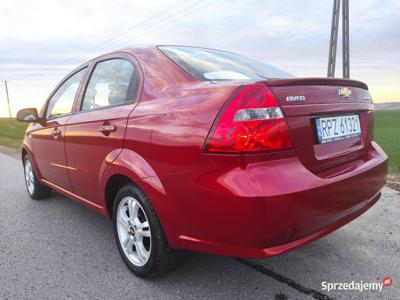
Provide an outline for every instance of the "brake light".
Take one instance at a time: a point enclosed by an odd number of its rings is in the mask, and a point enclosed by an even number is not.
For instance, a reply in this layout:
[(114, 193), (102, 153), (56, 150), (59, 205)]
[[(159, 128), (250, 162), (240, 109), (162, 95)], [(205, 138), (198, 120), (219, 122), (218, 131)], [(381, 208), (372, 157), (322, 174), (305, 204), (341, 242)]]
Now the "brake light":
[(282, 112), (278, 105), (276, 100), (272, 93), (264, 83), (257, 83), (250, 85), (244, 86), (238, 93), (225, 107), (219, 114), (219, 118), (215, 123), (209, 135), (205, 148), (207, 152), (231, 153), (252, 152), (258, 152), (276, 150), (280, 150), (292, 148), (292, 143), (288, 132), (288, 128)]

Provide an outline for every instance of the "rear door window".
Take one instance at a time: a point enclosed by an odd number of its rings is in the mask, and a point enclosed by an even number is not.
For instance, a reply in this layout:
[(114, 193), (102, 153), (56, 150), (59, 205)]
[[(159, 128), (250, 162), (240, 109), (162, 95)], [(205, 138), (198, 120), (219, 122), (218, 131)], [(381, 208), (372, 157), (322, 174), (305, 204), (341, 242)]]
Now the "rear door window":
[(134, 66), (131, 62), (123, 59), (111, 59), (97, 63), (92, 73), (85, 92), (81, 110), (84, 111), (88, 111), (105, 107), (128, 104), (132, 101), (136, 94), (138, 82), (138, 76)]

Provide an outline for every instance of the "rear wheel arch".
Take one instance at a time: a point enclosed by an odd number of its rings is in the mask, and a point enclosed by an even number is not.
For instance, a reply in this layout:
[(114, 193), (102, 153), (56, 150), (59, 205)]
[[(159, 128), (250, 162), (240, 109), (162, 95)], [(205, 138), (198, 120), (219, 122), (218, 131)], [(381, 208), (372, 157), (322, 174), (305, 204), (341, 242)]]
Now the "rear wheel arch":
[[(107, 215), (111, 220), (112, 214), (112, 203), (110, 208), (110, 201), (112, 201), (119, 189), (126, 183), (131, 182), (144, 192), (147, 192), (142, 185), (146, 185), (146, 181), (142, 179), (153, 177), (157, 177), (155, 172), (148, 162), (139, 154), (132, 150), (124, 148), (116, 156), (114, 152), (115, 159), (106, 159), (100, 170), (99, 187), (104, 209)], [(162, 191), (163, 189), (161, 183), (160, 183)], [(151, 198), (154, 198), (150, 195), (147, 195)]]
[(112, 219), (112, 207), (115, 196), (115, 191), (128, 181), (133, 183), (146, 195), (157, 214), (168, 240), (172, 247), (176, 244), (178, 233), (177, 219), (175, 213), (173, 201), (169, 198), (164, 185), (160, 178), (150, 164), (138, 153), (130, 149), (124, 148), (116, 160), (107, 166), (101, 177), (99, 188), (104, 213), (108, 218)]
[[(127, 267), (136, 275), (149, 278), (158, 276), (170, 270), (178, 264), (180, 255), (174, 250), (170, 246), (163, 227), (160, 221), (159, 217), (149, 199), (137, 185), (130, 182), (123, 185), (116, 194), (112, 213), (114, 234), (118, 249)], [(122, 178), (115, 177), (117, 180)], [(136, 205), (131, 204), (136, 202)]]
[(111, 220), (112, 219), (113, 203), (114, 205), (115, 198), (119, 190), (125, 185), (129, 183), (133, 183), (136, 187), (138, 185), (130, 178), (124, 175), (120, 174), (115, 174), (108, 178), (105, 188), (105, 207), (107, 214)]
[(115, 198), (121, 188), (128, 183), (133, 183), (138, 189), (142, 191), (149, 201), (154, 209), (159, 219), (165, 233), (168, 241), (171, 246), (174, 247), (178, 240), (178, 236), (177, 223), (172, 204), (167, 197), (159, 179), (155, 177), (139, 178), (124, 168), (118, 167), (112, 173), (108, 173), (114, 167), (110, 166), (106, 171), (107, 175), (103, 176), (103, 182), (101, 195), (103, 195), (104, 199), (103, 205), (104, 209), (104, 214), (110, 219), (112, 219), (113, 207), (115, 200)]
[(139, 182), (142, 178), (154, 176), (155, 172), (145, 159), (133, 150), (127, 149), (126, 148), (119, 151), (109, 154), (100, 169), (100, 178), (99, 180), (100, 194), (103, 198), (103, 206), (107, 215), (111, 220), (112, 216), (112, 203), (119, 189), (125, 184), (131, 182), (144, 192), (143, 187), (140, 186)]

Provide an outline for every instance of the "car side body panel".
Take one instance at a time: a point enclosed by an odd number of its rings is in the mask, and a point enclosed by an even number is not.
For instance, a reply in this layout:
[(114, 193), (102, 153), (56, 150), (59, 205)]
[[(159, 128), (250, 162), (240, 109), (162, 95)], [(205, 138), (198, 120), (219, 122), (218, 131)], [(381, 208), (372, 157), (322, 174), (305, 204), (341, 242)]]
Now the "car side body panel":
[[(310, 242), (327, 234), (349, 222), (372, 206), (378, 200), (387, 175), (387, 156), (371, 138), (372, 107), (370, 103), (356, 103), (352, 109), (364, 112), (363, 151), (349, 160), (312, 169), (304, 163), (299, 155), (299, 149), (312, 155), (302, 144), (310, 139), (310, 116), (320, 115), (321, 111), (311, 112), (304, 107), (285, 107), (290, 119), (290, 134), (296, 133), (300, 148), (274, 152), (247, 154), (215, 154), (203, 152), (203, 148), (211, 128), (224, 106), (245, 82), (205, 81), (195, 80), (155, 47), (139, 47), (118, 52), (134, 57), (142, 77), (140, 92), (136, 103), (85, 113), (79, 113), (79, 102), (75, 103), (71, 122), (66, 124), (66, 157), (67, 171), (76, 190), (55, 185), (43, 175), (28, 136), (30, 132), (40, 128), (38, 124), (30, 127), (24, 140), (24, 147), (31, 156), (41, 181), (63, 194), (110, 218), (112, 214), (106, 200), (106, 186), (114, 176), (124, 176), (136, 184), (148, 197), (158, 215), (171, 247), (224, 255), (246, 257), (265, 257), (280, 254)], [(101, 136), (97, 128), (106, 121), (117, 126), (116, 135)], [(326, 114), (346, 112), (350, 104), (346, 102), (333, 105), (325, 104), (329, 109)], [(292, 95), (301, 95), (303, 86), (291, 88)], [(301, 111), (311, 115), (289, 115)], [(322, 110), (324, 106), (312, 104), (308, 107), (317, 107)], [(302, 84), (316, 81), (302, 80)], [(336, 145), (350, 143), (343, 140)], [(82, 100), (81, 90), (77, 102)]]
[(31, 151), (34, 153), (45, 153), (47, 154), (36, 157), (35, 162), (42, 176), (46, 178), (51, 178), (51, 182), (65, 189), (73, 190), (68, 177), (68, 167), (65, 155), (64, 147), (66, 123), (70, 116), (66, 116), (46, 122), (46, 125), (36, 124), (29, 129), (26, 136), (29, 141)]
[[(162, 183), (163, 177), (168, 174), (183, 173), (196, 166), (199, 160), (202, 147), (216, 116), (223, 105), (238, 87), (237, 85), (231, 85), (212, 83), (202, 83), (196, 82), (156, 49), (143, 51), (135, 49), (134, 54), (140, 62), (144, 78), (142, 95), (139, 103), (132, 112), (128, 119), (124, 149), (115, 161), (108, 166), (104, 174), (100, 188), (104, 189), (105, 184), (112, 175), (121, 174), (130, 178), (147, 194), (159, 216), (171, 246), (176, 245), (181, 224), (176, 213), (176, 205), (169, 195)], [(159, 69), (159, 64), (164, 65), (163, 72), (153, 72)]]
[[(119, 152), (123, 150), (127, 119), (133, 108), (134, 104), (121, 107), (115, 107), (107, 109), (76, 114), (71, 117), (66, 127), (65, 144), (65, 151), (68, 163), (69, 176), (74, 192), (84, 198), (92, 202), (99, 204), (99, 180), (102, 174), (102, 167), (106, 160), (114, 157), (118, 157)], [(102, 126), (115, 126), (115, 132), (103, 133), (99, 131)]]
[[(143, 154), (155, 170), (159, 177), (169, 173), (181, 172), (189, 170), (198, 162), (203, 145), (213, 123), (220, 109), (241, 84), (228, 84), (221, 82), (200, 82), (195, 80), (182, 71), (179, 67), (157, 49), (142, 51), (135, 49), (135, 55), (141, 63), (145, 80), (141, 99), (139, 104), (129, 117), (126, 136), (125, 147)], [(141, 132), (150, 132), (150, 141), (140, 141)], [(162, 70), (158, 67), (162, 65)]]

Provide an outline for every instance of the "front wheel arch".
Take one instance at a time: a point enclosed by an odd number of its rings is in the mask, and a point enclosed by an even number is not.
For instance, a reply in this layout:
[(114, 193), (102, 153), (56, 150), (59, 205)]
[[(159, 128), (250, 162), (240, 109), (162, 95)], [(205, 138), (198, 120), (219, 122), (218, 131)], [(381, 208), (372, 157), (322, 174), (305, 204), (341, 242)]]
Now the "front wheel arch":
[(23, 163), (25, 157), (28, 153), (26, 149), (24, 148), (22, 148), (21, 153), (21, 159)]
[(36, 200), (48, 198), (51, 194), (52, 190), (47, 186), (40, 183), (37, 176), (37, 172), (34, 165), (31, 157), (28, 153), (23, 156), (24, 178), (28, 193), (31, 198), (32, 199)]

